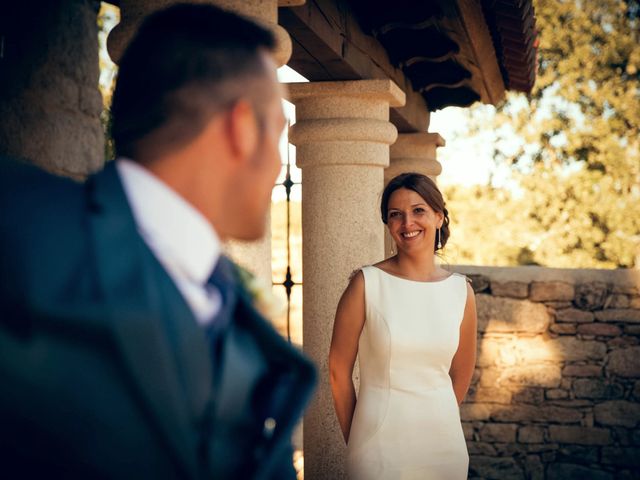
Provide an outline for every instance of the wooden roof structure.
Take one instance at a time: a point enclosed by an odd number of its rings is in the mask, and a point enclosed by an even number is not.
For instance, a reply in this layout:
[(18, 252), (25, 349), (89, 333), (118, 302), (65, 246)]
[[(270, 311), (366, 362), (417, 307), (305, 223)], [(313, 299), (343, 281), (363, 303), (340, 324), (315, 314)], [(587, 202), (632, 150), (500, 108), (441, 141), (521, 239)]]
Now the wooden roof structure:
[[(501, 102), (507, 89), (529, 93), (535, 81), (537, 58), (537, 46), (534, 11), (531, 0), (348, 0), (307, 0), (302, 6), (300, 0), (278, 0), (278, 22), (290, 35), (294, 49), (288, 65), (311, 81), (336, 81), (370, 79), (391, 79), (406, 93), (406, 106), (391, 108), (390, 119), (401, 133), (428, 130), (429, 112), (449, 106), (468, 107), (476, 101), (496, 105)], [(121, 0), (107, 0), (118, 7)]]
[(291, 35), (294, 50), (288, 65), (311, 81), (389, 78), (396, 82), (407, 94), (407, 105), (392, 109), (391, 120), (400, 132), (425, 131), (428, 124), (428, 112), (450, 106), (468, 107), (476, 101), (496, 105), (504, 98), (505, 89), (530, 93), (535, 80), (536, 62), (536, 39), (534, 11), (531, 0), (396, 0), (392, 2), (376, 0), (313, 0), (301, 6), (279, 8), (279, 22)]

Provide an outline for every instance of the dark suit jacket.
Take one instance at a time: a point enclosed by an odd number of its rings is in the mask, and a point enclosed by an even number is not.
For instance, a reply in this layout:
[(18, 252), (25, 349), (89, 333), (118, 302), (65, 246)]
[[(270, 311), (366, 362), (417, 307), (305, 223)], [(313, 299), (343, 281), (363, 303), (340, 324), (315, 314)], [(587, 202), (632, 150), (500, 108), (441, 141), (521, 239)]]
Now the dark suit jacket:
[(238, 286), (239, 299), (223, 334), (219, 358), (212, 362), (210, 343), (174, 284), (139, 236), (114, 164), (82, 184), (55, 177), (28, 166), (0, 159), (0, 466), (3, 478), (29, 478), (37, 475), (46, 478), (294, 478), (290, 437), (312, 393), (315, 376), (313, 365), (274, 331), (270, 324), (254, 310), (246, 293)]

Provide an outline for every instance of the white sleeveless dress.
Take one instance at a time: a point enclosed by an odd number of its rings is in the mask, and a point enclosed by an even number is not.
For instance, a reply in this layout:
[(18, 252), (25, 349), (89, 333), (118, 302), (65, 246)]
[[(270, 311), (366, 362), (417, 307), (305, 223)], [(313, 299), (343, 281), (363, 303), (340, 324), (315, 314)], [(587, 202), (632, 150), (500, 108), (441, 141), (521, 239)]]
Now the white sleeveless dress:
[(362, 269), (365, 281), (366, 319), (359, 341), (360, 386), (348, 444), (347, 469), (351, 480), (414, 480), (466, 479), (468, 471), (468, 454), (460, 420), (459, 409), (448, 372), (459, 342), (459, 332), (467, 297), (466, 277), (455, 273), (443, 280), (432, 282), (411, 281), (389, 274), (376, 267), (368, 266)]

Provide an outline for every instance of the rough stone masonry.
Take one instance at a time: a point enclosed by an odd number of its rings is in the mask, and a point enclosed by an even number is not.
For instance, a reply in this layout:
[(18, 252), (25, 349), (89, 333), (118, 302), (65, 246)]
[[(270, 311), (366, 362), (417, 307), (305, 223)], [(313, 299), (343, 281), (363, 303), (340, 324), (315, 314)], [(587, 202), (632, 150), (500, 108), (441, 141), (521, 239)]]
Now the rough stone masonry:
[(470, 276), (476, 292), (479, 326), (477, 366), (468, 397), (460, 410), (470, 455), (470, 479), (569, 479), (573, 478), (605, 480), (640, 478), (640, 290), (640, 271), (566, 270), (532, 267), (502, 268), (461, 266), (453, 269)]

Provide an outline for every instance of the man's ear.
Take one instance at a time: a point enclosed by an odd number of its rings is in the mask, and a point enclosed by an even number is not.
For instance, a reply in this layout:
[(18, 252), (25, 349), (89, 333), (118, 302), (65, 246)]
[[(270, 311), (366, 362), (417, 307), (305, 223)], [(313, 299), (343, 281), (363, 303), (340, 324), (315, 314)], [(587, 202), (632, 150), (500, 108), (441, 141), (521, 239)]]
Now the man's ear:
[(234, 157), (241, 161), (252, 158), (255, 151), (258, 146), (259, 130), (255, 110), (251, 104), (245, 100), (238, 100), (228, 113), (228, 126), (229, 144)]

